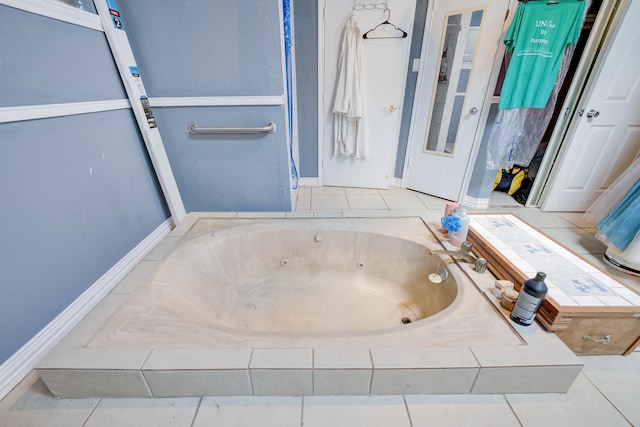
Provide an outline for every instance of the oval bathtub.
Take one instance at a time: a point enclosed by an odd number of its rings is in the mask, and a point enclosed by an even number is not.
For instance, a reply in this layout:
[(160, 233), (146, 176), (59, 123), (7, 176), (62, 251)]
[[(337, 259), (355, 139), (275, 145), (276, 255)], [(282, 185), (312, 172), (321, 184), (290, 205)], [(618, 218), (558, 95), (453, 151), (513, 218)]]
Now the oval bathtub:
[[(483, 321), (493, 315), (488, 308), (471, 312), (467, 308), (480, 306), (479, 295), (463, 291), (470, 282), (455, 263), (451, 268), (451, 258), (431, 255), (429, 250), (442, 248), (421, 218), (343, 218), (333, 219), (198, 220), (182, 237), (174, 237), (177, 245), (116, 311), (93, 338), (90, 345), (97, 347), (177, 347), (182, 348), (330, 346), (341, 345), (387, 346), (402, 345), (446, 345), (460, 342), (461, 337), (470, 342), (485, 342), (487, 334)], [(448, 266), (448, 279), (438, 283), (430, 281), (429, 276)]]
[(439, 257), (430, 255), (427, 247), (411, 240), (367, 231), (326, 229), (315, 227), (307, 229), (266, 229), (249, 227), (236, 233), (213, 232), (189, 241), (171, 254), (160, 266), (151, 283), (157, 303), (168, 312), (185, 321), (216, 328), (251, 333), (263, 332), (284, 334), (297, 333), (325, 334), (376, 331), (424, 319), (443, 311), (453, 303), (458, 292), (456, 280), (451, 276), (441, 283), (432, 283), (427, 277), (443, 266)]
[[(493, 302), (488, 286), (494, 279), (472, 271), (469, 265), (457, 265), (449, 256), (431, 256), (429, 250), (443, 248), (423, 218), (259, 219), (226, 219), (193, 213), (156, 247), (89, 315), (38, 367), (40, 378), (57, 397), (109, 397), (270, 396), (498, 393), (511, 392), (511, 382), (501, 382), (503, 367), (523, 369), (522, 375), (531, 375), (532, 365), (538, 376), (539, 362), (532, 362), (541, 351), (528, 346)], [(540, 387), (546, 392), (557, 376), (558, 359), (545, 354), (543, 363), (552, 367)], [(428, 277), (446, 265), (448, 279), (436, 284)], [(548, 350), (549, 334), (535, 339)], [(576, 376), (579, 363), (571, 359), (568, 369)], [(472, 278), (485, 280), (481, 288)], [(528, 338), (537, 329), (526, 328)], [(403, 317), (413, 321), (403, 325)]]

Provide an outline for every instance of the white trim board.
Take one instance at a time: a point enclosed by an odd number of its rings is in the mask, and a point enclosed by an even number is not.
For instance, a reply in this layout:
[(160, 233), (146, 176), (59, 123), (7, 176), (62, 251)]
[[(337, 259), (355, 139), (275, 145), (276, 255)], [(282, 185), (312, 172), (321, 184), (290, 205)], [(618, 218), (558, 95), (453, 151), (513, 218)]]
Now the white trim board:
[(111, 268), (63, 311), (0, 366), (0, 400), (4, 398), (42, 359), (45, 355), (77, 325), (117, 284), (170, 232), (174, 225), (172, 218), (164, 222)]
[(117, 99), (115, 100), (95, 101), (71, 103), (50, 104), (21, 106), (3, 107), (0, 108), (0, 123), (4, 123), (66, 116), (132, 108), (128, 99)]
[(99, 31), (104, 31), (98, 15), (74, 7), (55, 0), (0, 0), (0, 4), (17, 9), (76, 25)]
[(490, 198), (478, 198), (466, 195), (464, 199), (462, 204), (463, 206), (475, 209), (488, 209), (490, 205)]
[(286, 101), (284, 95), (277, 95), (275, 96), (227, 96), (195, 97), (150, 97), (149, 102), (152, 107), (180, 107), (203, 106), (257, 106), (280, 105), (285, 105)]
[(299, 177), (298, 183), (300, 188), (301, 187), (305, 186), (310, 187), (315, 186), (319, 186), (318, 178), (316, 177)]
[(94, 4), (104, 28), (106, 38), (122, 81), (137, 124), (139, 128), (164, 197), (175, 223), (179, 222), (186, 217), (186, 211), (158, 128), (152, 113), (148, 107), (147, 94), (143, 84), (127, 34), (119, 20), (114, 20), (113, 14), (119, 14), (115, 7), (115, 3), (108, 0), (94, 0)]

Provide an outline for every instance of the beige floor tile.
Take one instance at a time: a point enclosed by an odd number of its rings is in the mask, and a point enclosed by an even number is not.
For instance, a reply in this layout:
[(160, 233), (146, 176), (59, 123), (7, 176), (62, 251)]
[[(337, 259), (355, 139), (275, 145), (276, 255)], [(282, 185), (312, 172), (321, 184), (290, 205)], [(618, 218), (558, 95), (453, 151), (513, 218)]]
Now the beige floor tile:
[(300, 186), (297, 191), (297, 193), (298, 199), (302, 197), (310, 197), (312, 193), (312, 187), (304, 186)]
[(607, 398), (624, 416), (633, 425), (640, 426), (640, 350), (626, 356), (586, 356), (581, 358), (584, 364), (583, 373)]
[(425, 215), (426, 215), (430, 212), (426, 209), (391, 209), (390, 212), (391, 216), (396, 217), (412, 217), (416, 216), (419, 217)]
[(311, 207), (311, 195), (303, 197), (298, 197), (298, 199), (295, 206), (295, 210), (299, 211), (303, 210), (305, 211), (309, 211)]
[(433, 210), (441, 211), (443, 214), (445, 208), (448, 201), (443, 199), (428, 195), (420, 193), (414, 193), (415, 195), (428, 209)]
[(0, 425), (7, 427), (39, 427), (43, 426), (50, 427), (80, 427), (88, 418), (98, 403), (100, 399), (57, 399), (51, 395), (33, 370), (29, 375), (0, 402)]
[(285, 218), (312, 218), (314, 217), (314, 213), (312, 211), (308, 210), (306, 211), (298, 211), (288, 212), (285, 214)]
[(567, 394), (519, 394), (505, 395), (517, 417), (525, 427), (539, 427), (559, 426), (568, 427), (605, 426), (609, 427), (622, 426), (628, 427), (629, 423), (622, 416), (600, 392), (584, 375), (580, 375)]
[(197, 410), (200, 398), (172, 398), (170, 399), (103, 399), (83, 427), (131, 427), (150, 426), (159, 427), (164, 426), (187, 427), (191, 426)]
[(513, 209), (512, 213), (533, 227), (537, 228), (549, 235), (553, 235), (553, 230), (546, 230), (544, 229), (567, 228), (572, 228), (574, 225), (570, 222), (551, 212), (543, 212), (536, 209), (532, 210), (528, 209)]
[(351, 210), (388, 210), (388, 207), (385, 202), (383, 198), (378, 194), (352, 194), (347, 196), (349, 204)]
[(606, 249), (606, 245), (595, 237), (593, 234), (579, 228), (561, 228), (563, 229), (554, 228), (552, 229), (541, 230), (556, 241), (577, 254), (594, 253), (604, 253)]
[(366, 188), (362, 188), (346, 187), (345, 191), (347, 195), (380, 195), (379, 191), (378, 189)]
[(343, 217), (343, 211), (331, 210), (319, 210), (313, 212), (313, 217), (316, 218), (338, 218)]
[(422, 203), (418, 197), (413, 194), (382, 194), (382, 196), (389, 209), (395, 210), (420, 209), (427, 209), (427, 207)]
[(374, 210), (371, 209), (367, 210), (359, 210), (343, 211), (343, 217), (356, 218), (361, 217), (365, 218), (370, 217), (390, 217), (392, 213), (388, 210)]
[(490, 206), (498, 206), (515, 207), (519, 207), (523, 206), (516, 201), (512, 196), (507, 193), (498, 191), (491, 192), (490, 201)]
[(410, 423), (402, 396), (345, 396), (341, 397), (331, 396), (320, 396), (316, 397), (305, 397), (303, 407), (303, 426), (308, 427), (371, 427), (375, 426), (386, 427), (409, 427)]
[(378, 191), (382, 194), (392, 194), (396, 193), (401, 194), (414, 194), (415, 192), (411, 190), (405, 189), (399, 187), (393, 186), (391, 186), (385, 189), (381, 189)]
[(583, 212), (556, 212), (557, 215), (566, 220), (574, 224), (578, 227), (585, 228), (591, 228), (596, 227), (594, 223), (585, 219)]
[(349, 205), (345, 194), (338, 194), (334, 195), (313, 195), (311, 202), (311, 210), (350, 210)]
[(434, 395), (430, 396), (418, 395), (409, 395), (405, 397), (413, 427), (442, 426), (453, 427), (457, 426), (464, 427), (470, 426), (479, 427), (502, 427), (519, 426), (518, 420), (510, 408), (508, 403), (503, 395)]
[(325, 186), (323, 187), (312, 187), (312, 192), (311, 192), (313, 196), (320, 195), (345, 195), (345, 189), (342, 187)]
[(193, 427), (238, 427), (242, 426), (271, 427), (297, 427), (301, 426), (302, 398), (285, 397), (207, 397), (202, 400)]

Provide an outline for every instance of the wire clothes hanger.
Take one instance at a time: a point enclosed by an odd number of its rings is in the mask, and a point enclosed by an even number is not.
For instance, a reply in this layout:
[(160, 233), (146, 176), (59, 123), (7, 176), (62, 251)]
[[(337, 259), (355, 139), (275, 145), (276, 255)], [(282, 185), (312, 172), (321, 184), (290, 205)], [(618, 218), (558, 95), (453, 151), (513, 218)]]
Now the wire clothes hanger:
[[(520, 2), (524, 3), (540, 1), (546, 1), (548, 5), (554, 4), (558, 4), (561, 2), (558, 0), (517, 0)], [(576, 0), (579, 1), (584, 1), (582, 0)]]
[[(390, 18), (391, 12), (389, 8), (385, 8), (384, 12), (388, 12), (387, 20), (386, 20), (363, 34), (363, 39), (378, 39), (399, 38), (407, 38), (407, 32), (406, 32), (390, 22)], [(397, 35), (390, 35), (378, 37), (372, 36), (370, 34), (374, 33), (377, 29), (383, 25), (387, 25), (392, 26), (395, 30), (399, 32)]]

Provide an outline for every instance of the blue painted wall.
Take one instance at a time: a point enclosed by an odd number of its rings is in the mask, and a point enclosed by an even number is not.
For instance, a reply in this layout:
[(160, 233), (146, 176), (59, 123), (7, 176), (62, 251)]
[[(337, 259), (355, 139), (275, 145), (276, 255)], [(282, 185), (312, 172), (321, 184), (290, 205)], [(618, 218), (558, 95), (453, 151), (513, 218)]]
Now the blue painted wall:
[[(131, 111), (123, 110), (0, 124), (0, 312), (0, 363), (5, 361), (52, 320), (116, 263), (168, 218), (168, 212)], [(69, 102), (123, 99), (124, 93), (103, 33), (0, 6), (0, 39), (3, 43), (0, 61), (0, 98), (3, 107)]]
[[(289, 165), (284, 153), (285, 111), (282, 106), (237, 106), (233, 107), (199, 107), (155, 108), (154, 113), (184, 204), (188, 211), (286, 211), (290, 210), (289, 179)], [(186, 131), (187, 123), (197, 123), (202, 126), (225, 127), (241, 123), (245, 125), (263, 125), (271, 122), (276, 123), (277, 132), (273, 134), (241, 135), (215, 135), (190, 136)]]
[[(247, 0), (228, 2), (212, 2), (208, 0), (191, 0), (187, 3), (164, 0), (149, 6), (149, 2), (129, 1), (120, 3), (121, 12), (149, 98), (160, 97), (244, 96), (281, 96), (285, 95), (280, 10), (282, 6), (279, 0), (258, 2)], [(187, 107), (155, 108), (155, 114), (174, 174), (187, 211), (289, 211), (291, 207), (290, 192), (291, 185), (285, 112), (287, 105), (277, 106), (226, 107)], [(186, 131), (188, 124), (193, 122), (202, 127), (252, 127), (275, 123), (278, 129), (275, 134), (228, 136), (189, 136)]]
[(0, 6), (0, 33), (2, 44), (2, 53), (0, 57), (0, 74), (2, 78), (0, 86), (0, 107), (91, 101), (126, 98), (125, 94), (103, 33), (17, 10), (6, 6)]

